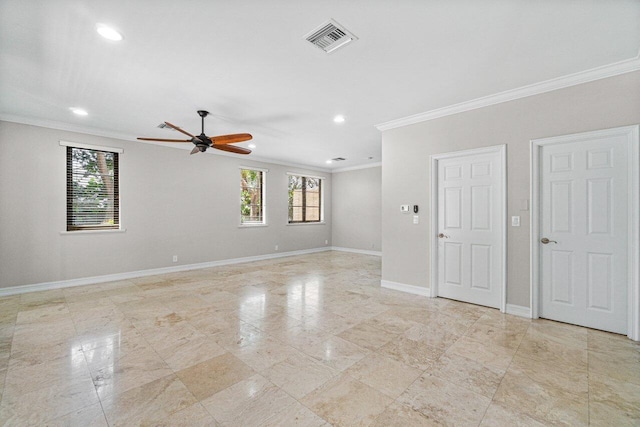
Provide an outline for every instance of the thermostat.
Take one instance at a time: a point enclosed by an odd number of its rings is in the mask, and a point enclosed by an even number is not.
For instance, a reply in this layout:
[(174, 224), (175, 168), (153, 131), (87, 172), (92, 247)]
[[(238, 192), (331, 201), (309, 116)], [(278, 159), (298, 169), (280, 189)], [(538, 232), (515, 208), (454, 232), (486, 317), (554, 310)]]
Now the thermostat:
[(401, 205), (401, 212), (405, 213), (409, 213), (410, 209), (410, 205)]

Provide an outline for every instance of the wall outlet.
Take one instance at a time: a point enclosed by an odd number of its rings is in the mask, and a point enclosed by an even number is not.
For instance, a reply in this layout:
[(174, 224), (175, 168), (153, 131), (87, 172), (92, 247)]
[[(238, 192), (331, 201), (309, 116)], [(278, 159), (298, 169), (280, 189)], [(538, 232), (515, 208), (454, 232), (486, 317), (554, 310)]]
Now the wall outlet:
[(520, 225), (520, 216), (512, 216), (511, 219), (511, 223), (512, 227), (519, 227)]
[(177, 255), (173, 255), (173, 259), (172, 259), (174, 263), (177, 262), (178, 262), (178, 257)]
[(419, 224), (419, 215), (414, 215), (413, 218), (413, 224)]
[(325, 240), (325, 245), (328, 245), (328, 240)]
[(278, 251), (279, 247), (278, 245), (275, 245), (275, 251)]

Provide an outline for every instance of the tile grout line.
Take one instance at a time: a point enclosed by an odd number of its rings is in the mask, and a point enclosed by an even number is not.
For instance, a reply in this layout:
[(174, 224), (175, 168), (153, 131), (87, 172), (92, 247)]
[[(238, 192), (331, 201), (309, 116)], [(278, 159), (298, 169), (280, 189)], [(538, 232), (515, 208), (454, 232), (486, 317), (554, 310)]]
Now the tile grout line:
[[(381, 404), (371, 408), (370, 407), (369, 416), (374, 419), (380, 419), (382, 413), (393, 414), (400, 408), (395, 406), (390, 410), (391, 405), (397, 405), (398, 400), (406, 393), (408, 388), (415, 386), (418, 392), (422, 391), (421, 383), (416, 384), (422, 376), (429, 373), (433, 374), (435, 378), (439, 378), (445, 382), (460, 388), (460, 393), (464, 390), (480, 395), (487, 396), (484, 398), (490, 398), (489, 403), (482, 412), (481, 405), (475, 413), (480, 416), (478, 424), (482, 424), (485, 419), (489, 420), (488, 413), (488, 409), (496, 402), (495, 399), (499, 390), (507, 390), (511, 380), (507, 383), (504, 381), (515, 361), (515, 357), (519, 357), (519, 361), (514, 370), (514, 372), (518, 370), (521, 362), (526, 364), (529, 361), (537, 361), (542, 358), (542, 363), (545, 359), (552, 360), (551, 365), (553, 365), (553, 360), (565, 360), (566, 356), (563, 349), (572, 349), (577, 346), (576, 339), (569, 339), (569, 335), (564, 334), (564, 329), (557, 330), (553, 328), (549, 330), (545, 328), (538, 328), (538, 324), (530, 321), (524, 324), (511, 325), (511, 322), (505, 323), (500, 321), (504, 319), (502, 319), (491, 316), (484, 318), (481, 316), (477, 318), (475, 313), (469, 309), (465, 309), (465, 307), (457, 307), (457, 302), (451, 306), (456, 310), (447, 310), (446, 312), (436, 314), (437, 317), (449, 317), (457, 319), (464, 324), (469, 324), (462, 334), (457, 333), (462, 325), (449, 325), (449, 322), (442, 322), (442, 325), (437, 327), (443, 331), (438, 330), (438, 336), (433, 337), (411, 334), (412, 338), (417, 339), (421, 337), (433, 345), (434, 348), (442, 349), (435, 353), (432, 362), (424, 369), (415, 370), (415, 374), (420, 374), (412, 381), (408, 378), (411, 382), (399, 395), (394, 398), (392, 394), (383, 393), (379, 390), (392, 390), (383, 385), (379, 386), (373, 385), (370, 386), (363, 381), (368, 381), (368, 376), (360, 380), (353, 375), (359, 375), (357, 370), (349, 372), (351, 368), (362, 360), (370, 355), (381, 355), (382, 357), (389, 358), (396, 360), (400, 363), (405, 364), (383, 352), (379, 350), (388, 344), (384, 344), (380, 347), (371, 349), (366, 348), (367, 352), (364, 357), (354, 362), (349, 366), (341, 370), (333, 368), (334, 365), (341, 367), (355, 359), (354, 356), (356, 354), (349, 351), (350, 347), (345, 348), (346, 353), (342, 354), (340, 350), (333, 356), (338, 357), (337, 361), (333, 358), (325, 358), (317, 359), (312, 355), (316, 353), (315, 350), (314, 332), (310, 332), (308, 335), (306, 330), (290, 332), (285, 331), (286, 327), (281, 330), (281, 322), (274, 318), (269, 321), (267, 326), (260, 327), (254, 326), (257, 331), (263, 331), (260, 335), (269, 336), (274, 339), (274, 342), (281, 342), (278, 346), (274, 347), (274, 351), (281, 347), (286, 346), (296, 350), (296, 352), (312, 359), (328, 367), (334, 369), (334, 374), (321, 384), (299, 399), (295, 398), (288, 392), (275, 384), (260, 371), (253, 370), (254, 374), (258, 374), (265, 377), (266, 381), (274, 387), (273, 391), (281, 390), (285, 393), (280, 396), (284, 398), (285, 394), (297, 402), (300, 406), (294, 410), (290, 405), (296, 405), (290, 401), (288, 406), (284, 399), (285, 409), (279, 406), (273, 408), (276, 410), (271, 414), (266, 413), (266, 419), (284, 419), (294, 415), (295, 412), (299, 415), (305, 414), (309, 417), (313, 417), (312, 414), (318, 417), (317, 419), (318, 423), (322, 420), (326, 421), (325, 417), (318, 414), (309, 407), (302, 403), (305, 398), (320, 389), (341, 376), (344, 375), (346, 379), (350, 379), (356, 383), (363, 384), (391, 398), (384, 401), (389, 403), (383, 409)], [(235, 347), (231, 344), (234, 340), (233, 336), (234, 330), (237, 336), (249, 338), (252, 334), (247, 328), (245, 336), (245, 330), (239, 331), (235, 322), (221, 322), (218, 326), (218, 322), (213, 318), (208, 320), (204, 317), (205, 322), (200, 322), (198, 317), (188, 320), (184, 320), (184, 328), (180, 327), (174, 331), (173, 329), (161, 330), (157, 340), (151, 331), (147, 331), (147, 320), (153, 324), (155, 315), (164, 327), (165, 323), (163, 319), (165, 309), (172, 312), (187, 312), (191, 309), (190, 294), (201, 288), (189, 287), (185, 286), (184, 288), (180, 287), (172, 288), (176, 291), (163, 294), (160, 292), (156, 293), (154, 289), (141, 289), (137, 291), (134, 288), (122, 291), (122, 299), (117, 295), (108, 295), (109, 299), (103, 303), (114, 305), (123, 316), (122, 320), (126, 319), (126, 323), (131, 326), (131, 331), (137, 335), (127, 341), (134, 346), (128, 346), (122, 350), (129, 350), (129, 353), (137, 353), (138, 349), (134, 343), (143, 342), (154, 352), (149, 352), (149, 356), (158, 357), (164, 364), (170, 368), (166, 370), (167, 375), (175, 374), (180, 370), (177, 368), (180, 364), (176, 364), (176, 368), (171, 367), (164, 358), (160, 357), (160, 353), (164, 354), (169, 357), (168, 353), (164, 351), (164, 347), (173, 342), (181, 343), (185, 340), (190, 340), (195, 336), (188, 331), (192, 328), (201, 332), (200, 329), (194, 326), (193, 322), (200, 324), (204, 328), (210, 330), (214, 330), (220, 327), (224, 327), (223, 331), (226, 331), (222, 342), (226, 342), (228, 334), (229, 341), (228, 345), (220, 345), (225, 352), (235, 356)], [(342, 295), (346, 296), (348, 300), (354, 302), (353, 310), (355, 311), (354, 316), (358, 319), (356, 323), (352, 324), (344, 330), (341, 329), (338, 333), (329, 332), (323, 329), (318, 330), (322, 332), (326, 332), (326, 336), (321, 341), (338, 338), (356, 346), (360, 345), (347, 339), (338, 336), (338, 335), (361, 324), (367, 323), (372, 318), (387, 313), (393, 314), (394, 307), (413, 307), (412, 301), (401, 301), (395, 298), (387, 297), (389, 304), (384, 312), (371, 315), (377, 309), (373, 307), (366, 309), (358, 310), (359, 304), (354, 303), (361, 301), (354, 296), (352, 301), (351, 295), (345, 295), (341, 289), (345, 292), (355, 292), (370, 297), (369, 302), (373, 305), (378, 302), (382, 303), (384, 297), (380, 293), (368, 292), (371, 289), (358, 285), (350, 275), (348, 281), (338, 274), (329, 279), (327, 278), (324, 283), (329, 284), (326, 286), (321, 286), (319, 290), (326, 296), (333, 296), (330, 301), (338, 303), (335, 313), (332, 311), (326, 311), (327, 306), (326, 304), (322, 310), (327, 312), (327, 315), (332, 314), (328, 318), (321, 322), (324, 327), (328, 327), (329, 331), (334, 330), (338, 330), (336, 324), (342, 321), (345, 322), (349, 319), (349, 324), (355, 320), (350, 319), (344, 304), (340, 304), (340, 299)], [(491, 375), (490, 379), (496, 378), (497, 387), (491, 392), (490, 387), (487, 391), (484, 386), (481, 387), (475, 386), (477, 380), (481, 380), (485, 375), (489, 375), (489, 371), (484, 371), (484, 369), (480, 369), (484, 363), (478, 362), (481, 365), (470, 367), (469, 375), (460, 376), (451, 376), (447, 375), (447, 371), (444, 367), (454, 368), (453, 361), (449, 362), (444, 355), (448, 355), (452, 357), (457, 354), (457, 350), (450, 350), (453, 346), (465, 337), (473, 337), (479, 344), (484, 342), (483, 336), (489, 338), (485, 344), (493, 346), (499, 347), (503, 347), (507, 349), (513, 349), (509, 353), (505, 352), (504, 356), (510, 356), (503, 373), (501, 377)], [(63, 324), (61, 322), (60, 335), (53, 331), (51, 338), (68, 335), (75, 332), (75, 340), (70, 339), (58, 346), (59, 353), (64, 355), (65, 351), (63, 347), (66, 347), (66, 354), (68, 357), (69, 343), (75, 342), (79, 344), (78, 340), (83, 337), (78, 336), (78, 331), (82, 330), (86, 331), (82, 334), (88, 344), (95, 337), (97, 343), (104, 343), (104, 341), (99, 341), (98, 335), (105, 331), (110, 331), (115, 329), (122, 328), (129, 330), (129, 326), (125, 327), (124, 323), (120, 324), (117, 320), (120, 318), (117, 316), (112, 316), (108, 310), (104, 311), (110, 315), (101, 316), (103, 310), (93, 311), (103, 305), (96, 302), (92, 304), (89, 297), (86, 304), (92, 311), (87, 311), (86, 315), (82, 312), (68, 312), (67, 315), (71, 317), (73, 328), (62, 328)], [(519, 403), (522, 403), (526, 396), (522, 395), (520, 401), (510, 399), (499, 404), (504, 405), (505, 411), (498, 410), (498, 412), (492, 411), (491, 419), (495, 416), (508, 416), (515, 419), (516, 415), (524, 417), (530, 417), (531, 422), (539, 421), (540, 416), (544, 418), (544, 414), (539, 414), (535, 411), (531, 412), (532, 408), (530, 408), (526, 405), (522, 408), (520, 408)], [(587, 354), (585, 355), (587, 370), (587, 406), (587, 415), (586, 419), (590, 424), (590, 408), (591, 398), (590, 393), (591, 375), (591, 362), (595, 363), (598, 359), (593, 359), (592, 355), (599, 356), (599, 352), (590, 350), (590, 343), (599, 343), (599, 336), (587, 334)], [(9, 350), (9, 360), (12, 360), (11, 356), (11, 349), (22, 344), (21, 337), (16, 338), (16, 329), (17, 319), (20, 313), (19, 307), (28, 308), (32, 306), (35, 307), (43, 303), (39, 299), (36, 301), (26, 301), (24, 306), (18, 305), (18, 310), (15, 314), (10, 316), (13, 318), (13, 332), (10, 343)], [(491, 358), (490, 352), (483, 356), (480, 347), (476, 351), (472, 342), (470, 342), (470, 348), (460, 354), (468, 354), (469, 358), (460, 355), (461, 368), (465, 365), (465, 358), (472, 362), (474, 356), (480, 360), (485, 359), (491, 364), (498, 354), (501, 359), (503, 356), (501, 351), (497, 352), (495, 357)], [(544, 374), (545, 368), (530, 371), (523, 379), (533, 381), (537, 378), (541, 386), (545, 386), (550, 380), (552, 384), (556, 383), (553, 374), (548, 380), (546, 376), (539, 377), (539, 374)], [(233, 292), (232, 287), (225, 285), (233, 280), (220, 277), (210, 281), (210, 283), (213, 288), (235, 293), (238, 298), (242, 298), (243, 294)], [(150, 294), (149, 297), (158, 304), (158, 311), (151, 306), (147, 307), (136, 303), (136, 299), (134, 294), (124, 294), (128, 291), (138, 292), (141, 297)], [(420, 362), (430, 355), (431, 351), (423, 347), (423, 351), (416, 353), (416, 358), (412, 358), (410, 354), (398, 353), (397, 356), (403, 360)], [(204, 407), (203, 403), (194, 397), (194, 402), (200, 405), (196, 408), (195, 406), (189, 411), (197, 409), (198, 413), (203, 417), (218, 422), (216, 418), (208, 410), (201, 411)], [(91, 371), (88, 364), (88, 358), (93, 356), (91, 356), (89, 344), (85, 350), (84, 346), (80, 345), (79, 350), (83, 352), (84, 363), (88, 370), (94, 390), (96, 389)], [(434, 414), (428, 408), (423, 408), (422, 403), (412, 398), (404, 400), (409, 403), (407, 407), (409, 409), (415, 404), (417, 408), (422, 408), (418, 412), (423, 414)], [(86, 411), (85, 409), (95, 404), (93, 402), (91, 405), (87, 405), (66, 414), (56, 415), (56, 419), (75, 416), (77, 412), (84, 411), (81, 415), (93, 413), (95, 411)], [(305, 320), (304, 315), (301, 319), (297, 314), (303, 313), (298, 306), (293, 306), (296, 318), (292, 316), (296, 323), (301, 322), (303, 326), (308, 323), (307, 320), (313, 320), (314, 316)], [(31, 314), (24, 313), (25, 319), (22, 320), (28, 321), (33, 317), (40, 319), (44, 316), (48, 316), (49, 311), (45, 310), (45, 312), (35, 312)], [(276, 300), (278, 307), (278, 313), (287, 315), (288, 305), (282, 304), (282, 300), (279, 296)], [(341, 417), (341, 410), (334, 408), (333, 409), (323, 412), (330, 419), (334, 419), (336, 416)], [(69, 308), (73, 305), (75, 307), (75, 300), (72, 294), (64, 297), (64, 307)], [(308, 280), (311, 280), (311, 277), (302, 277), (302, 273), (297, 273), (295, 269), (291, 273), (291, 277), (296, 276), (296, 280), (304, 283)], [(295, 379), (296, 375), (294, 370), (293, 376), (286, 375), (283, 380), (275, 379), (280, 383), (284, 382), (284, 386), (289, 388), (286, 384)], [(308, 337), (314, 348), (310, 349), (310, 354), (306, 353), (306, 346), (297, 344), (306, 342)], [(447, 337), (451, 331), (455, 331), (457, 336), (452, 344), (446, 345), (452, 337)], [(98, 401), (100, 405), (105, 422), (108, 423), (100, 395), (98, 395)], [(131, 299), (133, 303), (123, 306), (120, 304), (115, 304), (114, 300), (128, 301)], [(148, 343), (140, 331), (145, 329), (148, 339), (156, 343), (154, 346)], [(327, 399), (331, 400), (334, 399), (329, 393), (324, 397), (324, 391), (320, 394), (322, 402)], [(407, 312), (408, 316), (401, 316), (409, 319), (413, 319), (420, 314), (417, 311), (415, 314)], [(28, 407), (21, 408), (21, 412), (24, 412), (25, 420), (30, 416)], [(322, 268), (319, 269), (317, 274), (321, 275), (335, 270), (330, 269), (330, 266), (326, 266), (326, 270), (323, 274)], [(549, 339), (549, 335), (552, 339), (553, 343), (545, 344), (541, 341), (537, 343), (537, 338), (544, 340)], [(168, 412), (163, 415), (163, 419), (170, 416), (175, 418), (173, 415), (178, 412), (173, 409), (174, 412)], [(141, 319), (141, 323), (136, 326), (131, 323), (131, 318)], [(11, 379), (5, 375), (2, 385), (4, 388), (8, 382), (12, 383)], [(257, 365), (264, 366), (264, 361), (273, 360), (281, 356), (275, 355), (265, 360)], [(496, 331), (486, 330), (473, 330), (487, 325)], [(99, 360), (96, 355), (94, 362), (102, 365), (106, 365), (107, 361)], [(254, 280), (254, 272), (245, 278), (248, 284), (250, 280)], [(396, 385), (405, 384), (406, 379), (394, 386), (393, 391), (402, 389)], [(13, 396), (4, 394), (5, 401), (0, 401), (0, 405), (8, 403), (7, 398)], [(274, 306), (274, 301), (269, 299), (271, 295), (267, 294), (267, 303)], [(206, 301), (213, 304), (219, 299), (216, 297)], [(283, 296), (287, 289), (274, 291), (277, 296), (279, 291)], [(518, 340), (509, 340), (508, 337), (516, 337), (519, 335), (522, 337)], [(242, 380), (228, 386), (224, 389), (217, 392), (221, 392), (237, 384)], [(563, 344), (561, 348), (556, 351), (555, 343)], [(353, 415), (360, 412), (349, 411), (344, 413)], [(287, 334), (293, 337), (293, 341), (287, 341)], [(382, 409), (382, 412), (374, 416), (376, 409)], [(370, 332), (375, 334), (376, 327), (372, 326)], [(232, 300), (236, 302), (230, 305), (239, 305), (241, 301)], [(210, 339), (214, 334), (203, 333)], [(291, 388), (292, 393), (301, 394), (296, 392), (297, 388)], [(315, 405), (318, 399), (307, 402)], [(249, 324), (238, 317), (238, 322)], [(481, 391), (479, 393), (467, 387), (475, 388)], [(341, 312), (348, 319), (341, 319)], [(395, 336), (394, 340), (403, 333), (399, 334), (392, 334)], [(363, 292), (354, 291), (355, 288), (361, 289)], [(202, 357), (209, 357), (208, 353), (204, 353)], [(193, 393), (187, 388), (189, 395), (193, 396)], [(275, 418), (273, 417), (276, 413), (281, 415)], [(406, 415), (414, 416), (419, 414), (411, 414), (407, 413)], [(20, 358), (15, 360), (22, 360), (22, 356), (16, 355)], [(335, 384), (327, 389), (328, 390), (333, 389)], [(37, 353), (29, 357), (32, 358), (36, 357)], [(186, 387), (182, 381), (178, 378), (179, 382)], [(598, 411), (594, 415), (594, 421), (597, 416)], [(504, 366), (504, 359), (502, 359), (501, 365)], [(488, 381), (489, 384), (493, 384), (495, 381)], [(270, 335), (267, 331), (271, 331), (274, 335)], [(199, 305), (194, 300), (194, 306)], [(443, 334), (442, 338), (439, 336), (441, 331)], [(526, 349), (531, 349), (528, 355)], [(523, 353), (519, 353), (520, 349), (523, 349)], [(505, 384), (505, 388), (501, 388), (503, 383)], [(566, 359), (570, 362), (575, 359)], [(124, 307), (125, 312), (119, 308)], [(314, 384), (318, 379), (313, 379)], [(52, 357), (52, 354), (44, 357)], [(412, 397), (411, 392), (407, 396)], [(97, 404), (95, 410), (97, 416)], [(224, 288), (217, 288), (224, 285)], [(323, 317), (320, 315), (317, 320)], [(619, 359), (612, 359), (613, 362)], [(370, 384), (377, 384), (375, 381)], [(572, 390), (575, 387), (568, 387)], [(78, 402), (81, 406), (84, 403)], [(298, 339), (298, 334), (302, 334)], [(477, 353), (477, 357), (472, 355)], [(266, 399), (270, 395), (265, 395)], [(190, 414), (190, 412), (185, 412), (185, 414)], [(214, 306), (218, 307), (217, 302)], [(143, 312), (138, 311), (141, 308)], [(334, 319), (332, 316), (338, 316)], [(390, 318), (388, 322), (393, 321)], [(136, 384), (134, 388), (139, 387)], [(116, 393), (110, 395), (116, 396)], [(64, 411), (64, 408), (58, 408)], [(523, 371), (527, 372), (528, 368)], [(266, 272), (263, 274), (271, 274)], [(126, 295), (130, 295), (129, 299)], [(59, 320), (63, 320), (62, 316)], [(429, 325), (429, 321), (425, 324)], [(432, 321), (430, 325), (434, 325)], [(95, 328), (96, 332), (92, 332)], [(291, 346), (288, 342), (292, 342)], [(523, 364), (522, 368), (526, 368)], [(460, 370), (462, 375), (464, 372)], [(72, 377), (64, 377), (70, 379)], [(198, 338), (201, 336), (198, 333)], [(123, 340), (123, 345), (126, 343)], [(106, 354), (106, 351), (101, 351)], [(84, 376), (79, 377), (84, 379)], [(515, 408), (522, 409), (521, 411)], [(473, 412), (470, 413), (473, 417)], [(46, 413), (41, 414), (46, 416)], [(259, 322), (252, 322), (256, 324)], [(490, 344), (495, 342), (497, 344)], [(185, 361), (180, 363), (187, 363)], [(135, 384), (139, 383), (137, 380)], [(53, 300), (48, 302), (54, 302)], [(440, 324), (441, 322), (435, 322)], [(558, 351), (562, 351), (560, 354)], [(545, 365), (539, 365), (544, 367)], [(131, 409), (127, 409), (129, 412)], [(116, 413), (120, 413), (118, 410)], [(572, 351), (570, 354), (573, 355)], [(442, 330), (444, 328), (447, 330)], [(452, 353), (447, 352), (452, 351)], [(438, 367), (440, 365), (443, 367)], [(127, 380), (127, 378), (122, 379)]]
[(491, 398), (490, 402), (485, 411), (481, 419), (479, 424), (481, 424), (485, 417), (488, 410), (492, 403), (494, 403), (495, 396), (508, 372), (510, 367), (513, 362), (513, 360), (518, 352), (519, 349), (526, 336), (526, 334), (531, 326), (531, 322), (529, 322), (527, 328), (524, 332), (522, 337), (509, 362), (509, 363), (505, 369), (504, 373), (501, 378), (499, 383)]
[[(108, 426), (110, 425), (103, 407), (102, 402), (96, 388), (93, 380), (93, 376), (89, 367), (86, 355), (83, 347), (81, 342), (78, 342), (80, 350), (82, 353), (84, 362), (86, 367), (89, 374), (89, 378), (93, 387), (94, 392), (99, 403), (103, 418), (104, 418), (105, 422)], [(77, 327), (76, 322), (71, 314), (71, 310), (69, 315), (70, 317), (76, 333), (76, 337), (78, 337), (78, 331)], [(63, 290), (63, 294), (65, 301), (65, 305), (67, 306), (67, 310), (69, 310), (69, 306), (67, 298)]]
[[(176, 380), (180, 382), (187, 392), (193, 397), (195, 402), (202, 407), (205, 412), (210, 415), (213, 420), (217, 423), (220, 424), (216, 418), (206, 409), (200, 400), (198, 400), (190, 389), (182, 381), (177, 374), (176, 370), (171, 367), (158, 353), (154, 346), (148, 342), (141, 331), (134, 324), (126, 313), (122, 312), (123, 315), (131, 325), (136, 332), (154, 354), (170, 369), (172, 373), (146, 383), (118, 393), (114, 393), (108, 396), (117, 396), (117, 394), (122, 394), (139, 387), (142, 387), (155, 381), (166, 378), (170, 376), (174, 376)], [(176, 311), (164, 303), (159, 303), (162, 307), (167, 309), (174, 313)], [(118, 304), (112, 299), (112, 295), (108, 295), (109, 300), (121, 311), (118, 307)], [(199, 331), (198, 329), (186, 320), (183, 320), (195, 329)], [(101, 406), (102, 404), (102, 400), (98, 394), (98, 396)], [(148, 291), (140, 288), (143, 294)], [(135, 282), (131, 282), (134, 286), (139, 287)], [(106, 420), (106, 414), (103, 409), (104, 416)], [(110, 424), (107, 419), (107, 423)], [(183, 409), (187, 409), (188, 407)]]
[[(437, 361), (439, 361), (441, 357), (445, 354), (447, 350), (462, 338), (467, 336), (467, 334), (473, 326), (475, 326), (482, 316), (482, 315), (476, 319), (467, 329), (464, 334), (460, 335), (460, 336), (454, 343), (447, 347), (447, 349), (438, 357)], [(448, 383), (461, 388), (472, 393), (482, 396), (487, 397), (469, 389), (465, 386), (454, 383), (444, 378), (438, 377), (442, 380)], [(481, 424), (487, 411), (493, 400), (493, 396), (489, 401), (489, 402), (484, 412), (478, 422), (478, 426)], [(466, 358), (464, 355), (460, 357)], [(480, 364), (484, 366), (483, 362)], [(497, 387), (496, 390), (497, 393)], [(495, 391), (494, 394), (495, 397)]]
[(13, 343), (15, 335), (15, 331), (19, 310), (17, 310), (15, 316), (13, 323), (13, 327), (11, 341), (11, 345), (9, 349), (9, 357), (7, 361), (7, 366), (5, 371), (5, 375), (3, 379), (2, 390), (2, 396), (0, 399), (0, 407), (1, 409), (6, 395), (5, 393), (7, 377), (8, 377), (9, 368), (12, 356), (11, 357), (13, 347)]
[[(176, 371), (170, 366), (169, 366), (176, 378), (194, 398), (194, 399), (215, 422), (221, 425), (223, 424), (202, 404), (202, 401), (207, 399), (230, 388), (239, 383), (244, 380), (240, 380), (218, 391), (211, 396), (201, 400), (197, 399), (193, 393), (182, 381), (178, 376)], [(250, 367), (254, 373), (253, 375), (259, 375), (266, 379), (270, 383), (291, 397), (297, 402), (302, 403), (297, 400), (283, 389), (274, 384), (266, 377), (259, 371), (256, 370), (251, 367), (252, 366), (246, 365)], [(237, 318), (241, 322), (252, 326), (266, 334), (268, 336), (279, 342), (282, 342), (274, 337), (270, 335), (265, 331), (238, 317), (234, 314), (233, 316)], [(214, 334), (205, 333), (198, 328), (187, 320), (182, 320), (191, 326), (196, 330), (202, 333), (210, 339)], [(221, 345), (219, 346), (225, 350), (225, 354), (229, 354), (237, 358), (227, 347)], [(150, 343), (149, 345), (152, 349), (158, 356), (168, 366), (167, 362), (159, 355), (153, 346)], [(163, 303), (163, 307), (168, 309), (175, 313), (174, 309)], [(283, 411), (284, 409), (274, 414), (271, 415), (273, 416)], [(133, 325), (135, 330), (137, 330), (137, 326)], [(144, 340), (144, 336), (140, 335)], [(239, 360), (244, 363), (240, 358)], [(324, 420), (321, 416), (320, 418)]]
[[(417, 369), (423, 372), (419, 376), (406, 387), (400, 395), (393, 400), (393, 403), (396, 403), (400, 405), (405, 405), (397, 400), (402, 396), (402, 395), (425, 375), (431, 368), (427, 368), (423, 370)], [(468, 331), (479, 319), (479, 318), (470, 325), (464, 333), (459, 335), (455, 342), (448, 346), (444, 350), (436, 359), (434, 363), (439, 361), (441, 357), (445, 354), (450, 347), (454, 345), (457, 341), (465, 336)], [(436, 377), (448, 383), (465, 389), (474, 393), (476, 393), (472, 391), (467, 389), (467, 388), (451, 382), (441, 377)], [(455, 319), (455, 317), (451, 315), (444, 313), (440, 313), (440, 309), (437, 310), (438, 316), (443, 316)], [(374, 352), (384, 357), (388, 357), (388, 356), (378, 353), (379, 348)], [(410, 406), (411, 409), (422, 414), (422, 412)], [(402, 333), (397, 336), (405, 335)], [(421, 322), (417, 323), (421, 325)], [(397, 362), (405, 364), (399, 361)]]
[[(293, 396), (288, 392), (282, 388), (273, 383), (269, 378), (260, 373), (258, 374), (262, 376), (268, 381), (280, 390), (292, 398), (292, 399), (327, 423), (330, 423), (306, 405), (294, 396)], [(308, 393), (303, 396), (303, 398), (309, 395), (322, 386), (333, 379), (337, 376), (333, 376), (324, 383), (319, 386), (315, 389)], [(267, 421), (274, 416), (283, 411), (283, 409), (269, 417), (264, 421)]]
[[(483, 423), (482, 422), (485, 417), (487, 412), (493, 401), (493, 399), (496, 393), (504, 376), (504, 374), (500, 382), (497, 387), (489, 401), (489, 402), (482, 415), (479, 420), (477, 425), (479, 426)], [(462, 336), (468, 336), (465, 334), (470, 331), (472, 327), (476, 325), (482, 316), (480, 316), (473, 324), (468, 327), (466, 333)], [(505, 376), (506, 374), (506, 369), (505, 371)]]

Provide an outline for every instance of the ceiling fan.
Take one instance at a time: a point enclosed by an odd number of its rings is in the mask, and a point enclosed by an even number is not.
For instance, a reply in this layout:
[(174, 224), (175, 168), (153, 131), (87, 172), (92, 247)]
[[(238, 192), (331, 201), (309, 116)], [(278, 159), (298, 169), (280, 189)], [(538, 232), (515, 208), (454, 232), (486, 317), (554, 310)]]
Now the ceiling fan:
[(138, 137), (137, 140), (183, 143), (190, 142), (195, 145), (190, 154), (194, 154), (198, 152), (205, 152), (210, 147), (220, 150), (226, 151), (239, 154), (250, 154), (251, 150), (245, 148), (228, 145), (229, 144), (252, 140), (252, 135), (247, 133), (224, 135), (209, 137), (204, 133), (204, 118), (210, 113), (203, 110), (196, 111), (200, 115), (202, 122), (202, 131), (200, 135), (195, 136), (168, 122), (163, 122), (168, 126), (190, 137), (192, 139), (172, 139), (150, 138)]

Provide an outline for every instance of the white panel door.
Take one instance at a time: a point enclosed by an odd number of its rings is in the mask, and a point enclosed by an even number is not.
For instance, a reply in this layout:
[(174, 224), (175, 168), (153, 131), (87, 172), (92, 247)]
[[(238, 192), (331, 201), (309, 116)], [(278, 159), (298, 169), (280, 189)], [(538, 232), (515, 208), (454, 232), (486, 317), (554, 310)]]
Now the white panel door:
[(501, 308), (503, 277), (503, 237), (502, 210), (504, 172), (502, 165), (501, 152), (495, 151), (490, 153), (478, 154), (469, 154), (444, 158), (438, 161), (438, 296), (449, 298), (496, 308)]
[(540, 169), (541, 178), (540, 187), (540, 272), (542, 284), (540, 290), (540, 317), (620, 333), (627, 333), (628, 253), (628, 180), (627, 139), (624, 135), (594, 138), (586, 136), (584, 140), (542, 146)]

